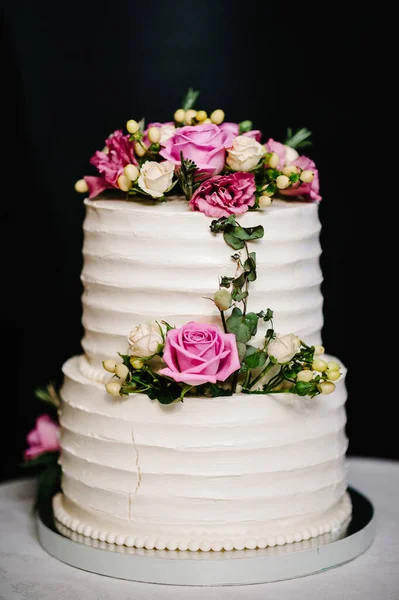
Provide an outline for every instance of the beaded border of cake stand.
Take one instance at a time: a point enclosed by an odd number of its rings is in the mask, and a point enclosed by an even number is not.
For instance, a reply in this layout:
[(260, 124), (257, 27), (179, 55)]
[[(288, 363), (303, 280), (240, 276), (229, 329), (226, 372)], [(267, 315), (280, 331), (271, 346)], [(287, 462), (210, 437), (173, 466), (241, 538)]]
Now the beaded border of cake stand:
[(128, 547), (95, 540), (72, 531), (54, 520), (52, 527), (37, 517), (37, 531), (40, 544), (48, 553), (62, 562), (79, 569), (115, 578), (139, 582), (188, 586), (244, 585), (292, 579), (322, 572), (349, 562), (365, 552), (371, 545), (375, 536), (375, 511), (370, 499), (349, 486), (348, 490), (352, 503), (352, 515), (339, 531), (327, 533), (311, 539), (263, 549), (200, 552), (162, 550)]

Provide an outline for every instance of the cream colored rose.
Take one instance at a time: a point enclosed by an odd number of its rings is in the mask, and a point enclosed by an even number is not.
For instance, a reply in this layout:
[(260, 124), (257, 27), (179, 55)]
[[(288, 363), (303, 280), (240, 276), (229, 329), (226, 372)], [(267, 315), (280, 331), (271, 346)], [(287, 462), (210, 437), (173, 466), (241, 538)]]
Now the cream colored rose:
[(297, 159), (299, 155), (297, 151), (295, 149), (288, 145), (284, 145), (285, 152), (285, 156), (284, 165), (291, 165)]
[(281, 336), (277, 335), (277, 337), (269, 342), (267, 350), (268, 355), (274, 357), (278, 363), (282, 364), (290, 361), (298, 351), (300, 347), (300, 339), (296, 335), (292, 334), (286, 334), (288, 335)]
[(164, 340), (158, 323), (152, 321), (152, 323), (136, 326), (130, 333), (128, 337), (128, 342), (130, 346), (129, 353), (132, 356), (143, 358), (147, 358), (160, 352), (164, 344)]
[(227, 150), (226, 164), (234, 171), (249, 171), (255, 167), (266, 151), (264, 146), (251, 137), (241, 135), (234, 138), (233, 143), (231, 148)]
[(142, 165), (137, 183), (140, 188), (148, 194), (155, 198), (162, 197), (165, 192), (171, 187), (174, 173), (174, 164), (168, 161), (164, 161), (159, 163), (155, 161), (147, 161)]

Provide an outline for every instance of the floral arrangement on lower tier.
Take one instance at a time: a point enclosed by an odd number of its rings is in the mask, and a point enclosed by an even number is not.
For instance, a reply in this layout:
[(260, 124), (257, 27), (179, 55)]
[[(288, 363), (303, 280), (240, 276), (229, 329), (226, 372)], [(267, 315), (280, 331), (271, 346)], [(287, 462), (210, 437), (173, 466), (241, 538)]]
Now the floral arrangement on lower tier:
[[(125, 396), (141, 393), (164, 404), (182, 401), (187, 394), (212, 397), (237, 393), (252, 394), (287, 393), (312, 397), (333, 392), (335, 388), (334, 382), (341, 377), (340, 365), (333, 361), (326, 362), (320, 357), (324, 352), (323, 346), (310, 346), (293, 334), (280, 335), (273, 329), (273, 311), (268, 308), (256, 313), (248, 311), (249, 284), (257, 279), (256, 264), (256, 252), (249, 252), (248, 243), (264, 236), (263, 226), (245, 228), (232, 216), (211, 220), (210, 229), (213, 235), (223, 234), (224, 240), (235, 252), (231, 257), (236, 264), (235, 276), (222, 276), (219, 281), (219, 288), (210, 299), (220, 312), (222, 330), (214, 325), (191, 321), (181, 327), (175, 327), (163, 320), (138, 325), (128, 334), (129, 354), (120, 354), (122, 363), (109, 358), (103, 362), (103, 367), (114, 376), (105, 386), (108, 393), (114, 396)], [(257, 332), (260, 321), (269, 325), (262, 342), (256, 346), (250, 343)]]
[(214, 218), (226, 217), (269, 206), (274, 198), (280, 198), (316, 202), (320, 202), (318, 169), (312, 159), (298, 152), (310, 145), (310, 131), (304, 128), (294, 133), (289, 128), (286, 141), (282, 142), (269, 138), (264, 141), (262, 131), (253, 128), (252, 122), (248, 120), (237, 123), (225, 121), (224, 110), (216, 109), (209, 114), (204, 110), (193, 109), (199, 93), (190, 88), (182, 102), (182, 107), (176, 110), (172, 121), (146, 124), (144, 118), (138, 121), (131, 119), (126, 122), (126, 133), (121, 129), (114, 131), (105, 141), (105, 149), (95, 152), (89, 162), (96, 170), (96, 175), (86, 175), (75, 183), (75, 190), (93, 198), (110, 189), (119, 190), (127, 199), (142, 198), (164, 200), (171, 194), (182, 194), (187, 199), (189, 209), (202, 212)]
[(21, 467), (24, 471), (32, 472), (37, 478), (36, 498), (34, 504), (34, 509), (39, 511), (43, 520), (51, 519), (52, 512), (51, 507), (51, 497), (60, 490), (61, 468), (58, 463), (60, 451), (60, 428), (58, 416), (58, 412), (61, 402), (57, 391), (53, 383), (49, 383), (46, 387), (36, 389), (34, 393), (35, 398), (46, 405), (46, 411), (36, 418), (34, 427), (26, 436), (26, 446)]

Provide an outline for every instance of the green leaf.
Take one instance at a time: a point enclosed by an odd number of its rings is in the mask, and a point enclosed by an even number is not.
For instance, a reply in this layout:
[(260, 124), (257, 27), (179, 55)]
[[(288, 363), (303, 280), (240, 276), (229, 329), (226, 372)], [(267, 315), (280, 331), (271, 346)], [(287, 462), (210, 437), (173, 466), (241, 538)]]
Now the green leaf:
[(212, 397), (226, 396), (230, 396), (233, 394), (232, 393), (231, 389), (225, 389), (211, 383), (210, 385), (209, 383), (209, 389)]
[(241, 273), (238, 277), (234, 279), (232, 283), (235, 289), (236, 288), (241, 288), (244, 284), (246, 279), (246, 275), (245, 273)]
[(302, 397), (308, 395), (312, 398), (320, 393), (315, 384), (311, 382), (307, 382), (299, 381), (291, 388), (289, 390), (290, 393), (294, 393)]
[(189, 87), (185, 95), (182, 100), (182, 107), (185, 111), (190, 109), (193, 108), (198, 97), (200, 92), (197, 90), (195, 90), (191, 87)]
[(234, 279), (234, 277), (230, 277), (222, 276), (219, 286), (222, 287), (229, 288)]
[(225, 242), (234, 249), (237, 250), (244, 248), (245, 244), (243, 240), (240, 239), (236, 236), (230, 231), (224, 231), (223, 235), (224, 237)]
[(245, 344), (246, 343), (238, 342), (237, 343), (237, 348), (240, 361), (241, 363), (246, 355), (247, 347)]
[(258, 316), (254, 313), (249, 313), (244, 316), (238, 307), (235, 307), (226, 322), (227, 329), (230, 333), (234, 333), (238, 342), (247, 343), (252, 336), (256, 333), (258, 320)]
[(262, 367), (265, 363), (267, 358), (267, 354), (263, 351), (258, 351), (257, 349), (257, 351), (246, 356), (245, 361), (246, 364), (249, 369), (256, 369)]
[(240, 292), (238, 288), (235, 288), (233, 292), (232, 293), (232, 299), (237, 302), (241, 302), (243, 300), (248, 297), (249, 294), (248, 291)]
[(299, 129), (293, 134), (291, 128), (287, 128), (287, 134), (285, 139), (284, 144), (289, 146), (295, 149), (300, 148), (306, 147), (312, 145), (312, 143), (309, 138), (312, 134), (312, 132), (306, 128)]
[(266, 169), (265, 173), (268, 179), (275, 181), (277, 178), (281, 173), (281, 172), (276, 169), (273, 169), (270, 168)]
[(61, 402), (56, 390), (54, 383), (50, 382), (46, 387), (39, 387), (34, 390), (34, 396), (38, 399), (56, 408), (60, 406)]

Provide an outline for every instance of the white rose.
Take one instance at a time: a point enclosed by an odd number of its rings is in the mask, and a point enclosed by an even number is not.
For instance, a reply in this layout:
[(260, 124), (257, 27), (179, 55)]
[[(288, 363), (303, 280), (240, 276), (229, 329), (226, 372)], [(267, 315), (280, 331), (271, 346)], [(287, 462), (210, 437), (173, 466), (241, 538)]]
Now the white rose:
[(164, 344), (164, 340), (161, 333), (160, 326), (155, 322), (136, 326), (130, 333), (128, 337), (128, 342), (130, 346), (129, 355), (137, 357), (146, 358), (158, 353), (162, 348)]
[(295, 335), (293, 333), (282, 336), (277, 335), (277, 337), (269, 342), (267, 349), (268, 355), (274, 357), (278, 363), (282, 364), (290, 361), (298, 351), (300, 347), (300, 339)]
[(288, 145), (284, 145), (285, 153), (285, 165), (291, 165), (297, 159), (299, 155), (297, 151), (295, 149)]
[(227, 150), (227, 155), (226, 162), (231, 169), (235, 171), (248, 171), (254, 168), (266, 151), (264, 146), (251, 137), (241, 135), (234, 138), (233, 143), (231, 148)]
[(164, 161), (159, 163), (155, 161), (147, 161), (142, 165), (137, 183), (140, 188), (148, 194), (155, 198), (162, 197), (165, 191), (167, 191), (171, 186), (174, 173), (174, 164), (168, 161)]
[(163, 144), (170, 138), (174, 135), (176, 129), (174, 125), (172, 124), (165, 124), (160, 127), (160, 135), (161, 133), (160, 142), (158, 142), (162, 145)]

